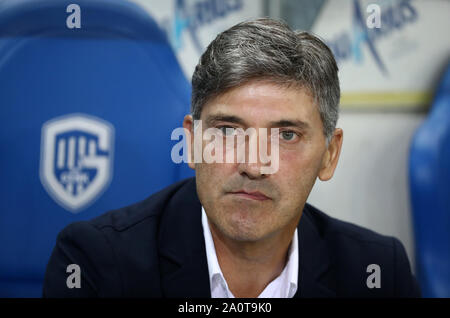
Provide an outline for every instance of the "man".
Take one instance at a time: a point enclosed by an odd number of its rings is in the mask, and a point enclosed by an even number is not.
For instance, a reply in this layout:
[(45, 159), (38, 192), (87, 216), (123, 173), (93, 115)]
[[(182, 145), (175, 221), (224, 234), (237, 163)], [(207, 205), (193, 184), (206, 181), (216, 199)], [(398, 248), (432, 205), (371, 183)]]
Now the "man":
[[(414, 297), (420, 295), (403, 246), (397, 239), (377, 234), (369, 230), (331, 218), (305, 202), (317, 178), (325, 181), (331, 178), (337, 165), (343, 139), (343, 130), (336, 128), (340, 91), (336, 63), (330, 49), (319, 39), (305, 32), (294, 32), (283, 23), (268, 18), (238, 24), (218, 35), (201, 57), (192, 78), (192, 115), (185, 116), (183, 124), (188, 140), (189, 167), (195, 169), (196, 177), (178, 182), (137, 204), (102, 215), (90, 221), (71, 224), (60, 233), (46, 272), (43, 295), (47, 297), (379, 297)], [(256, 161), (248, 160), (254, 151), (244, 143), (227, 144), (251, 128), (259, 133), (244, 133), (244, 141), (264, 140), (264, 128), (269, 129), (273, 165), (259, 156)], [(195, 160), (195, 152), (205, 148), (207, 138), (194, 139), (209, 129), (215, 129), (215, 141), (225, 139), (226, 148), (215, 142), (211, 154), (227, 156), (237, 150), (236, 160), (227, 161)], [(67, 269), (70, 264), (77, 264), (80, 281), (74, 283)], [(242, 161), (242, 148), (246, 157)]]

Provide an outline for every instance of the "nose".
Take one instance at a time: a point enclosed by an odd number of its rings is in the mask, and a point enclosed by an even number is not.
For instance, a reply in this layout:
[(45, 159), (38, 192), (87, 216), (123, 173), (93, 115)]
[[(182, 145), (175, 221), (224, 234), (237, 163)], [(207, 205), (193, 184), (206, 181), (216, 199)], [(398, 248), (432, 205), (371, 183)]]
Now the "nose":
[(261, 174), (260, 164), (254, 163), (239, 163), (238, 168), (239, 173), (246, 176), (250, 179), (254, 180), (255, 179), (260, 179), (266, 177), (266, 174)]
[[(244, 145), (241, 144), (241, 146), (245, 147), (245, 157), (241, 159), (242, 163), (238, 161), (238, 171), (241, 175), (245, 175), (250, 179), (258, 179), (267, 177), (267, 174), (262, 173), (261, 167), (267, 164), (261, 162), (260, 154), (259, 135), (256, 131), (250, 135), (246, 136)], [(248, 138), (248, 143), (247, 140), (247, 136)]]

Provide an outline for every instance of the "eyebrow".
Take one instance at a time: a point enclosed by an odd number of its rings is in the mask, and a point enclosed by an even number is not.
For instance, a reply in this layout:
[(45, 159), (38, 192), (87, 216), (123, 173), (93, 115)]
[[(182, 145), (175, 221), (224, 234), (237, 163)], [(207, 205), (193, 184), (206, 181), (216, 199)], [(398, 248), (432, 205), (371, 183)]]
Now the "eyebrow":
[(295, 127), (299, 128), (303, 130), (307, 130), (310, 129), (310, 125), (307, 123), (303, 121), (299, 120), (286, 120), (282, 119), (282, 120), (270, 122), (270, 127)]
[(206, 119), (205, 121), (208, 126), (213, 126), (215, 122), (216, 123), (222, 121), (234, 123), (246, 126), (246, 122), (242, 119), (236, 116), (218, 113), (218, 114), (209, 115)]
[[(244, 126), (248, 126), (245, 121), (241, 118), (237, 116), (225, 114), (217, 113), (219, 114), (213, 114), (208, 116), (205, 121), (208, 126), (212, 126), (216, 123), (221, 121), (234, 123), (239, 124)], [(310, 125), (303, 121), (299, 120), (295, 120), (281, 119), (282, 120), (273, 121), (269, 122), (269, 128), (284, 127), (296, 127), (301, 129), (306, 130), (310, 129)]]

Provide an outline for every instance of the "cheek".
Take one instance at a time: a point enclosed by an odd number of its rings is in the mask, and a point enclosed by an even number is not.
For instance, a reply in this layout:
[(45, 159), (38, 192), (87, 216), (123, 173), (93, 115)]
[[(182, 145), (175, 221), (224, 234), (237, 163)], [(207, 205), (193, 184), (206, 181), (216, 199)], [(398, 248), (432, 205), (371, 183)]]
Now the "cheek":
[(298, 178), (298, 176), (304, 175), (311, 169), (313, 161), (310, 154), (309, 154), (304, 151), (294, 150), (286, 150), (280, 149), (280, 171), (283, 175), (289, 179), (292, 178)]
[(213, 193), (217, 192), (222, 188), (222, 184), (232, 175), (235, 168), (232, 164), (220, 163), (197, 163), (195, 168), (196, 172), (196, 178), (198, 182), (202, 185), (202, 190), (209, 193)]
[(278, 179), (281, 181), (285, 188), (285, 193), (287, 193), (291, 196), (307, 196), (313, 185), (316, 179), (318, 171), (318, 167), (320, 166), (320, 160), (311, 153), (304, 151), (303, 152), (296, 150), (298, 151), (280, 151), (280, 168), (278, 172)]
[(318, 144), (315, 142), (308, 142), (299, 144), (294, 147), (290, 148), (288, 147), (284, 148), (280, 147), (279, 153), (280, 157), (280, 168), (285, 170), (292, 174), (301, 175), (309, 174), (317, 172), (321, 162), (321, 150), (314, 144)]

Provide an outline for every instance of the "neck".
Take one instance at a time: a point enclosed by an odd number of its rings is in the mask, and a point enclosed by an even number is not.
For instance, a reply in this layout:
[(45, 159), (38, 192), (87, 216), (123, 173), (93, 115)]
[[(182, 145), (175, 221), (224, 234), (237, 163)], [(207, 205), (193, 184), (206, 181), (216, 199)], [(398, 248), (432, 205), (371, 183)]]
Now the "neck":
[(289, 247), (296, 227), (292, 226), (280, 232), (258, 241), (236, 241), (222, 234), (213, 224), (208, 221), (211, 231), (219, 264), (226, 280), (229, 288), (235, 297), (250, 298), (259, 296), (259, 295), (271, 281), (281, 274), (286, 264)]

